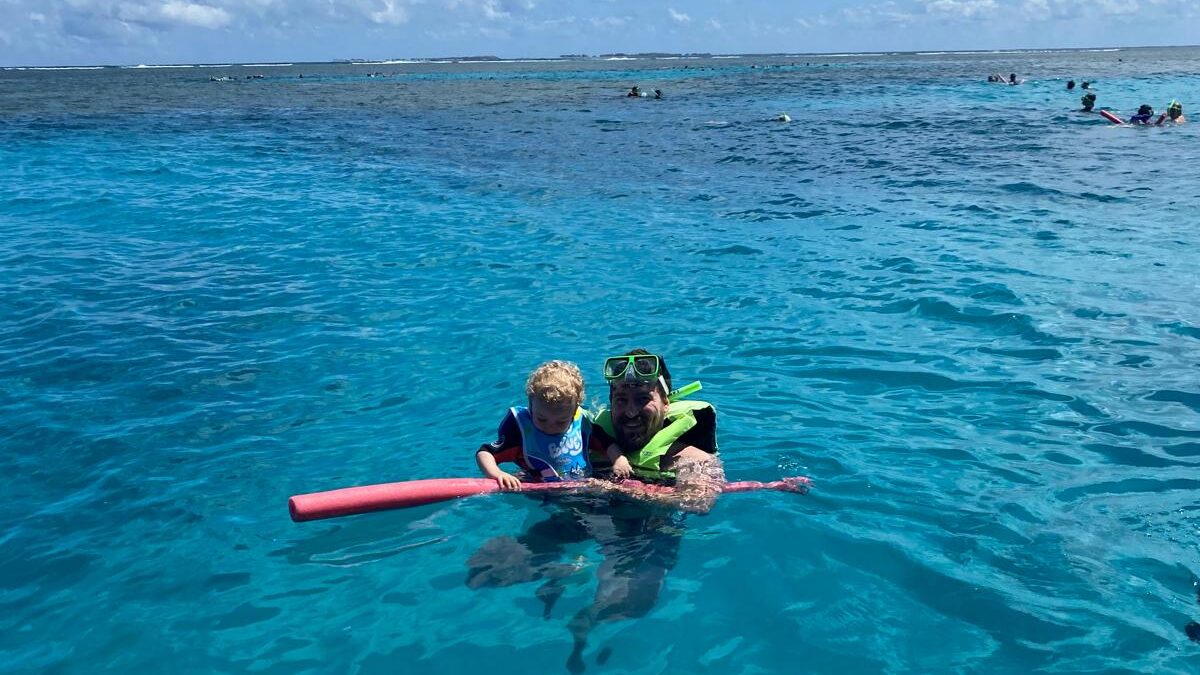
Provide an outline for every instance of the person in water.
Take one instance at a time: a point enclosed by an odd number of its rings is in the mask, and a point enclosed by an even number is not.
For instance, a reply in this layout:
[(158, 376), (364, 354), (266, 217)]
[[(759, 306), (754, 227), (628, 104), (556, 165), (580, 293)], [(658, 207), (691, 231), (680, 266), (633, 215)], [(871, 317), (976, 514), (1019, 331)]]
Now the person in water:
[[(716, 462), (715, 410), (708, 403), (684, 400), (680, 392), (672, 393), (670, 374), (663, 357), (639, 349), (605, 360), (604, 375), (609, 384), (609, 408), (598, 415), (595, 422), (605, 435), (615, 440), (618, 452), (613, 452), (612, 472), (615, 478), (635, 477), (652, 482), (666, 481), (676, 486), (671, 501), (687, 510), (703, 513), (708, 511), (720, 490), (723, 472), (714, 492), (709, 467)], [(689, 503), (692, 497), (700, 497), (699, 503)]]
[(663, 94), (661, 90), (659, 89), (654, 89), (654, 98), (658, 100), (662, 100), (663, 98)]
[[(547, 618), (567, 583), (583, 583), (581, 562), (563, 563), (567, 545), (594, 540), (603, 559), (596, 569), (597, 583), (593, 603), (579, 611), (568, 624), (575, 643), (566, 665), (573, 674), (584, 671), (583, 655), (591, 629), (598, 623), (645, 616), (655, 607), (668, 572), (678, 561), (686, 511), (705, 513), (711, 508), (725, 480), (717, 452), (715, 411), (706, 403), (682, 400), (688, 390), (696, 391), (697, 383), (672, 393), (671, 376), (663, 358), (639, 348), (605, 361), (604, 375), (609, 384), (609, 410), (597, 416), (593, 437), (609, 434), (616, 440), (617, 454), (609, 453), (614, 477), (632, 475), (649, 482), (674, 483), (674, 495), (639, 494), (635, 488), (593, 479), (594, 491), (544, 498), (557, 507), (548, 518), (531, 526), (518, 537), (501, 536), (490, 539), (468, 560), (467, 586), (473, 589), (505, 586), (532, 581), (543, 581), (537, 592)], [(598, 467), (604, 463), (593, 442), (592, 462)]]
[[(535, 482), (585, 479), (591, 476), (591, 466), (588, 455), (589, 445), (592, 441), (592, 423), (580, 406), (584, 399), (584, 381), (579, 368), (571, 362), (555, 360), (541, 364), (528, 377), (525, 389), (528, 405), (510, 408), (503, 418), (495, 441), (482, 445), (476, 453), (476, 462), (483, 474), (497, 482), (503, 491), (520, 491), (521, 479), (500, 469), (498, 463), (511, 462), (521, 467), (527, 479)], [(614, 445), (612, 452), (618, 454)]]
[[(721, 461), (717, 458), (716, 415), (710, 403), (684, 399), (688, 392), (698, 390), (699, 382), (674, 390), (664, 358), (640, 348), (605, 360), (604, 375), (609, 384), (609, 409), (598, 414), (595, 425), (615, 440), (621, 454), (612, 462), (613, 477), (633, 476), (644, 482), (665, 483), (675, 486), (671, 495), (647, 494), (621, 487), (611, 488), (636, 497), (635, 512), (614, 513), (607, 528), (597, 528), (605, 561), (597, 572), (598, 584), (593, 603), (579, 611), (569, 623), (575, 645), (566, 665), (573, 674), (583, 672), (582, 658), (590, 632), (597, 623), (645, 616), (655, 605), (669, 569), (677, 562), (684, 515), (679, 511), (703, 514), (711, 509), (726, 479)], [(669, 507), (671, 512), (654, 509), (651, 504)]]
[(1076, 84), (1074, 80), (1069, 80), (1066, 85), (1066, 87), (1067, 91), (1071, 91), (1075, 89)]
[(1166, 122), (1177, 124), (1182, 124), (1186, 122), (1183, 113), (1183, 105), (1177, 100), (1172, 100), (1168, 105), (1166, 112)]
[(1017, 77), (1018, 76), (1014, 73), (1010, 73), (1008, 80), (1008, 84), (1013, 85), (1021, 84)]
[(1153, 107), (1147, 104), (1144, 104), (1139, 107), (1137, 114), (1131, 116), (1128, 122), (1129, 124), (1142, 125), (1146, 125), (1151, 124), (1151, 119), (1154, 115)]
[(1092, 112), (1094, 108), (1097, 97), (1095, 93), (1088, 91), (1090, 92), (1084, 94), (1081, 98), (1082, 109), (1079, 111), (1084, 112)]
[(641, 95), (640, 88), (637, 86), (633, 86), (627, 94), (626, 97), (640, 97)]

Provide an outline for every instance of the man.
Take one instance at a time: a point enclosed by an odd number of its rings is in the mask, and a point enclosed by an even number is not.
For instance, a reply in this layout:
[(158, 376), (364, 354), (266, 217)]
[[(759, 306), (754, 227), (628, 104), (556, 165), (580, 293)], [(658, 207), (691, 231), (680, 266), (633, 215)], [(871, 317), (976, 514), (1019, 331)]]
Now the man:
[(621, 454), (610, 453), (614, 477), (620, 479), (632, 475), (644, 480), (673, 483), (676, 490), (671, 495), (649, 494), (635, 489), (621, 488), (625, 492), (639, 498), (697, 513), (708, 513), (719, 494), (724, 480), (723, 466), (716, 457), (717, 449), (715, 412), (710, 404), (698, 401), (683, 400), (687, 390), (699, 390), (698, 382), (673, 393), (670, 373), (663, 358), (642, 349), (635, 349), (623, 355), (609, 358), (605, 361), (604, 374), (610, 386), (609, 409), (597, 417), (596, 424), (616, 441)]
[[(590, 631), (597, 622), (644, 617), (655, 605), (669, 569), (675, 566), (682, 537), (683, 516), (678, 511), (708, 513), (724, 485), (724, 469), (717, 456), (715, 412), (708, 403), (683, 400), (687, 393), (699, 390), (699, 382), (672, 391), (670, 373), (663, 358), (640, 348), (605, 361), (604, 374), (609, 384), (609, 409), (598, 415), (595, 424), (615, 441), (619, 456), (610, 449), (614, 478), (634, 476), (642, 480), (674, 484), (674, 492), (664, 494), (604, 481), (592, 481), (595, 486), (635, 497), (636, 501), (615, 505), (604, 518), (587, 517), (587, 528), (599, 543), (604, 560), (597, 571), (598, 583), (593, 603), (579, 611), (569, 624), (575, 643), (566, 667), (574, 674), (585, 670), (582, 658)], [(668, 506), (670, 510), (656, 509), (653, 505)]]

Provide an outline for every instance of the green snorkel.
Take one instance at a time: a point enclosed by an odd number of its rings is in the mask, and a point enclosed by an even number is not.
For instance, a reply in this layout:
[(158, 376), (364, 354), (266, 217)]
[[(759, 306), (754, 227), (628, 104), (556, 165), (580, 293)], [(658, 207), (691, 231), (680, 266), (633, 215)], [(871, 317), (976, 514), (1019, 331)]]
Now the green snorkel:
[(685, 398), (701, 390), (703, 384), (699, 381), (695, 381), (671, 391), (668, 396), (668, 402), (674, 402)]

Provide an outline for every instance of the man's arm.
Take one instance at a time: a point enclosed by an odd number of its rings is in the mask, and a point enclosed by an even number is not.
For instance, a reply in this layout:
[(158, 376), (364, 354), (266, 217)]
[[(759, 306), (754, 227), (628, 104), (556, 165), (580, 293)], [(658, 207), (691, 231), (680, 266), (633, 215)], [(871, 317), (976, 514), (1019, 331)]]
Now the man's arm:
[(687, 512), (704, 514), (710, 511), (721, 492), (725, 481), (723, 465), (719, 458), (694, 446), (678, 444), (659, 460), (661, 469), (676, 471), (675, 487), (668, 489), (657, 486), (645, 486), (596, 480), (590, 481), (597, 489), (616, 491), (638, 500)]
[(677, 449), (673, 447), (660, 461), (660, 467), (664, 470), (672, 470), (676, 472), (675, 496), (682, 510), (703, 514), (711, 510), (726, 481), (723, 464), (718, 457), (695, 446), (688, 445)]

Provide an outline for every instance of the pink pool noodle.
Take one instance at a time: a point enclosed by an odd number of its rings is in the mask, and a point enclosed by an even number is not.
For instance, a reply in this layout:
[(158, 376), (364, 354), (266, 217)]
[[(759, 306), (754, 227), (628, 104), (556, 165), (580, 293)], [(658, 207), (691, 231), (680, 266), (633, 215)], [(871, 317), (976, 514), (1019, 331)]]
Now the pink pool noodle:
[[(415, 506), (475, 495), (502, 492), (495, 480), (485, 478), (446, 478), (409, 481), (363, 486), (292, 496), (287, 504), (293, 521), (299, 522)], [(811, 483), (806, 477), (790, 477), (771, 482), (744, 481), (725, 484), (722, 491), (728, 493), (758, 490), (775, 490), (801, 493), (806, 492)], [(586, 487), (588, 483), (577, 481), (550, 483), (522, 483), (522, 491), (562, 491)], [(673, 488), (627, 480), (622, 484), (650, 492), (671, 493)]]

